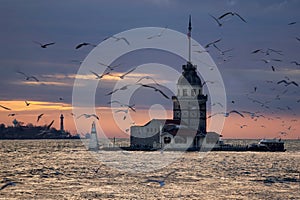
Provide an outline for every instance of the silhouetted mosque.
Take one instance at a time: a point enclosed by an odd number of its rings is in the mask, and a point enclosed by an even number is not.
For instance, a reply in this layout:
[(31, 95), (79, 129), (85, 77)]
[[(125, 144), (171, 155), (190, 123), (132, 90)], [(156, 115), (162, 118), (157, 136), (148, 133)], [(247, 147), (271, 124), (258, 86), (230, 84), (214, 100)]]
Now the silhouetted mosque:
[(189, 59), (187, 63), (181, 67), (183, 71), (177, 82), (177, 95), (172, 97), (173, 103), (173, 119), (153, 119), (144, 125), (142, 126), (132, 126), (130, 132), (130, 144), (131, 148), (143, 149), (162, 148), (187, 148), (196, 149), (200, 148), (203, 142), (214, 145), (219, 139), (219, 134), (211, 132), (208, 135), (206, 128), (206, 109), (207, 95), (203, 95), (203, 86), (201, 80), (196, 71), (197, 66), (192, 64), (191, 59), (191, 16), (189, 19), (188, 33), (189, 39)]

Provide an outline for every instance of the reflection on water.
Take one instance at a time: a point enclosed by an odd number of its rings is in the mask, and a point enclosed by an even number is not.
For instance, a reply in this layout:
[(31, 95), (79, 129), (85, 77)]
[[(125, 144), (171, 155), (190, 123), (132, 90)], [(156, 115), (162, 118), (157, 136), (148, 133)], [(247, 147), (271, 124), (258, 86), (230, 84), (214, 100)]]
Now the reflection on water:
[[(17, 185), (7, 187), (0, 191), (0, 199), (14, 198), (21, 199), (140, 199), (259, 199), (300, 199), (299, 191), (300, 187), (300, 141), (292, 140), (285, 141), (286, 152), (211, 152), (202, 156), (196, 152), (185, 153), (177, 157), (178, 152), (164, 152), (161, 157), (167, 159), (171, 157), (176, 157), (175, 161), (160, 170), (155, 170), (157, 163), (164, 160), (152, 160), (148, 163), (144, 163), (145, 167), (152, 167), (154, 171), (146, 173), (142, 172), (137, 173), (124, 171), (112, 166), (117, 166), (121, 168), (128, 165), (123, 162), (127, 155), (137, 160), (146, 157), (150, 157), (161, 152), (100, 152), (102, 157), (114, 157), (113, 161), (109, 159), (97, 160), (92, 153), (87, 151), (80, 140), (2, 140), (0, 144), (1, 171), (0, 176), (0, 187), (10, 181), (14, 181)], [(149, 179), (159, 179), (173, 170), (177, 171), (165, 180), (166, 185), (161, 187), (156, 182), (145, 182)], [(258, 141), (250, 140), (229, 140), (225, 141), (237, 144), (249, 144)], [(114, 165), (110, 165), (106, 162), (114, 162)], [(131, 167), (136, 167), (133, 161)]]

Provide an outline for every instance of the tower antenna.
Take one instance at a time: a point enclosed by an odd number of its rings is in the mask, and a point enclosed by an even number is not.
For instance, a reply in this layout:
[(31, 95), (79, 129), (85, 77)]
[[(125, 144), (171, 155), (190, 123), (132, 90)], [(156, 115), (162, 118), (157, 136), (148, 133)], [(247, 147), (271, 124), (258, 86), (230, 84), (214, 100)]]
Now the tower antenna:
[(188, 56), (188, 62), (191, 63), (191, 29), (192, 31), (191, 22), (191, 15), (189, 15), (189, 21), (188, 32), (187, 36), (188, 35), (189, 48), (189, 52), (187, 53), (189, 53)]

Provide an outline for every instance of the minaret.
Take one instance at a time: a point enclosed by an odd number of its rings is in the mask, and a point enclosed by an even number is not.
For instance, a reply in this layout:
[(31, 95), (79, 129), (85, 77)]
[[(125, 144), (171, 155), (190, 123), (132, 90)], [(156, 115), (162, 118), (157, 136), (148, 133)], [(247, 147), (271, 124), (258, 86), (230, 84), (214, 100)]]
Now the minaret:
[(60, 119), (60, 131), (63, 132), (64, 132), (64, 118), (63, 114), (61, 114)]
[(191, 15), (189, 15), (189, 19), (188, 34), (187, 32), (189, 43), (189, 51), (188, 54), (189, 52), (188, 57), (188, 62), (191, 63), (191, 29), (192, 31), (191, 22)]
[(89, 144), (89, 148), (87, 148), (91, 151), (98, 151), (99, 147), (98, 139), (95, 125), (95, 122), (92, 123), (91, 134)]

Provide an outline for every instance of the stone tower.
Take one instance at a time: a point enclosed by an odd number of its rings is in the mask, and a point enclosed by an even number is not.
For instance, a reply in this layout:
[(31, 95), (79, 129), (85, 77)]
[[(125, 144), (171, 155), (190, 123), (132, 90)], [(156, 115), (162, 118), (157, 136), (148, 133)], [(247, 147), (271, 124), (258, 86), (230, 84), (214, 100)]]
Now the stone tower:
[(172, 96), (173, 104), (173, 119), (177, 120), (181, 120), (181, 124), (187, 126), (191, 129), (195, 130), (195, 137), (193, 147), (199, 147), (199, 142), (200, 138), (206, 136), (206, 109), (207, 95), (204, 95), (202, 89), (203, 86), (201, 80), (198, 75), (196, 70), (197, 66), (191, 63), (191, 29), (191, 16), (189, 22), (188, 32), (189, 46), (189, 60), (186, 64), (182, 66), (183, 73), (179, 78), (177, 84), (177, 96)]

